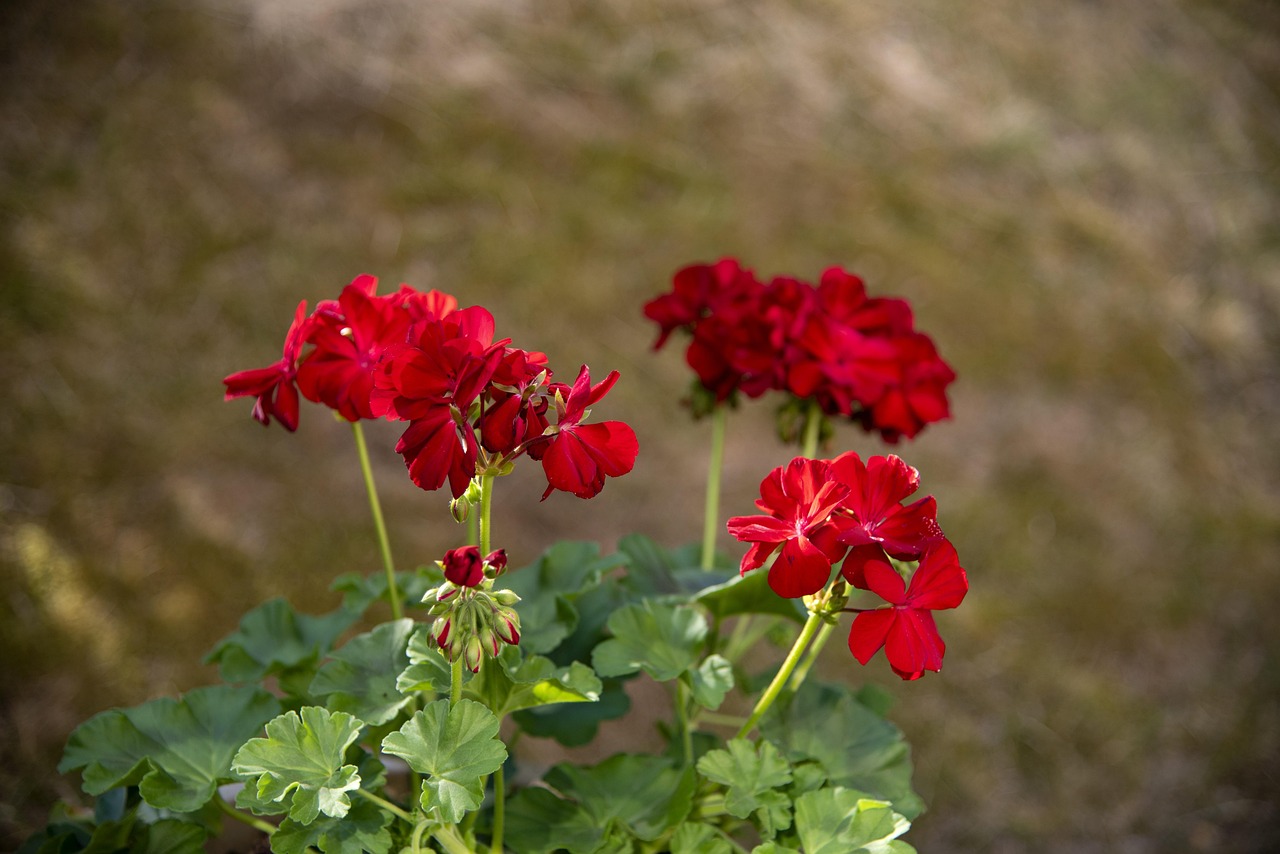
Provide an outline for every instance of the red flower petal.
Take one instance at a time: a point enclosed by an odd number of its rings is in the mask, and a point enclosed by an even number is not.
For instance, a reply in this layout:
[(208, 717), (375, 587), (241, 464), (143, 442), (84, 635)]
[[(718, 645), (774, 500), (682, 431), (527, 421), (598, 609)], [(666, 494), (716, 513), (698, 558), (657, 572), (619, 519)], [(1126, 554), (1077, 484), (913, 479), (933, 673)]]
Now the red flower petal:
[(894, 621), (893, 609), (880, 609), (859, 613), (855, 618), (851, 627), (848, 642), (851, 653), (861, 664), (866, 665), (875, 654), (885, 643)]
[(829, 558), (805, 537), (797, 537), (787, 541), (769, 571), (768, 580), (771, 588), (782, 598), (794, 598), (815, 593), (823, 588), (830, 578), (832, 564)]

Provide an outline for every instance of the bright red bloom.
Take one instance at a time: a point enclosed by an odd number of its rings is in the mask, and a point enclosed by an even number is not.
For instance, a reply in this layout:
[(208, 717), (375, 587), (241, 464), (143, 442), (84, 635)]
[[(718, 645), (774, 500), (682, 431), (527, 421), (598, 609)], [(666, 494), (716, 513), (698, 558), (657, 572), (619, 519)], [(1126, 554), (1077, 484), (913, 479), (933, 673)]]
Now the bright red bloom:
[(229, 401), (244, 396), (252, 396), (256, 398), (252, 413), (253, 417), (265, 426), (274, 418), (290, 432), (297, 430), (299, 415), (299, 399), (296, 385), (297, 371), (297, 360), (312, 324), (306, 314), (306, 302), (302, 300), (297, 307), (294, 319), (287, 332), (280, 361), (269, 367), (238, 372), (228, 376), (223, 381), (226, 386), (225, 400)]
[(623, 422), (611, 421), (592, 424), (581, 424), (588, 407), (602, 399), (617, 381), (619, 374), (614, 370), (599, 384), (592, 386), (588, 367), (584, 365), (571, 389), (559, 384), (554, 385), (559, 420), (543, 437), (528, 446), (530, 456), (541, 461), (548, 483), (543, 500), (556, 488), (571, 493), (581, 498), (592, 498), (602, 490), (606, 476), (617, 477), (632, 471), (638, 451), (638, 441), (632, 428)]
[(724, 258), (714, 264), (694, 264), (681, 269), (673, 276), (673, 290), (648, 302), (643, 309), (645, 316), (659, 324), (660, 334), (654, 345), (655, 350), (661, 348), (673, 331), (682, 327), (691, 327), (705, 316), (742, 297), (744, 293), (760, 288), (750, 270), (744, 270), (736, 259)]
[(891, 607), (861, 612), (854, 618), (849, 637), (849, 647), (856, 660), (865, 665), (882, 646), (891, 667), (904, 680), (918, 679), (926, 669), (937, 672), (941, 669), (945, 646), (937, 630), (932, 611), (958, 607), (968, 591), (967, 574), (959, 564), (956, 550), (944, 539), (926, 551), (908, 586), (887, 561), (875, 560), (865, 563), (863, 588), (875, 593), (889, 603)]
[(893, 340), (897, 355), (899, 380), (888, 388), (883, 395), (871, 403), (860, 419), (868, 429), (878, 430), (886, 441), (894, 444), (902, 437), (913, 438), (928, 424), (948, 418), (950, 414), (945, 388), (956, 379), (955, 373), (939, 355), (932, 340), (924, 333), (912, 333)]
[(769, 571), (768, 581), (774, 591), (787, 599), (814, 593), (823, 588), (830, 578), (832, 565), (846, 553), (847, 547), (839, 541), (847, 521), (835, 512), (849, 493), (849, 487), (834, 480), (830, 462), (797, 457), (785, 467), (775, 468), (761, 483), (761, 499), (755, 503), (768, 516), (739, 516), (728, 520), (728, 531), (739, 540), (753, 544), (742, 559), (739, 571), (743, 574), (764, 564), (770, 555), (781, 546), (781, 552)]
[(385, 357), (397, 348), (404, 346), (410, 323), (409, 312), (402, 306), (406, 296), (374, 297), (378, 279), (363, 274), (344, 289), (337, 303), (337, 310), (317, 311), (310, 338), (315, 347), (298, 368), (298, 386), (303, 395), (310, 400), (327, 405), (349, 421), (374, 418), (370, 403), (374, 372)]
[(443, 569), (446, 580), (460, 587), (468, 587), (473, 588), (479, 586), (484, 579), (484, 561), (477, 546), (469, 545), (446, 552), (443, 561)]
[(895, 455), (870, 457), (865, 464), (855, 452), (847, 452), (832, 461), (832, 473), (837, 480), (849, 487), (849, 493), (842, 504), (842, 509), (852, 514), (853, 519), (843, 528), (840, 541), (856, 550), (843, 564), (842, 573), (854, 586), (861, 586), (862, 567), (866, 560), (887, 554), (902, 560), (915, 560), (931, 545), (944, 539), (936, 518), (936, 501), (931, 495), (904, 507), (901, 501), (918, 490), (919, 472)]

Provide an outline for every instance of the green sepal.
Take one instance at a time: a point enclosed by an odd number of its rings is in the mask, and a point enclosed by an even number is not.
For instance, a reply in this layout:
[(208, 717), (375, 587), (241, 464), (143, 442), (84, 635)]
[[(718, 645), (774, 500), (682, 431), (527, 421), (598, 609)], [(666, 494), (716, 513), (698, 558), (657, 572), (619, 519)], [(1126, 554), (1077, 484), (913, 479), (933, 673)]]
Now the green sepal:
[(795, 695), (784, 695), (760, 724), (763, 736), (778, 745), (793, 764), (812, 759), (821, 766), (831, 784), (870, 793), (891, 802), (895, 810), (912, 820), (923, 811), (923, 803), (911, 786), (912, 767), (909, 746), (898, 728), (861, 703), (850, 689), (844, 686), (825, 685), (810, 681)]
[(345, 762), (346, 749), (357, 740), (364, 724), (346, 712), (333, 712), (321, 707), (308, 706), (279, 716), (266, 725), (266, 738), (255, 738), (246, 743), (236, 755), (232, 767), (237, 774), (255, 780), (257, 801), (282, 802), (291, 797), (288, 816), (302, 825), (310, 824), (320, 813), (333, 818), (342, 818), (348, 813), (351, 804), (347, 793), (360, 787), (361, 778), (356, 766)]
[(602, 676), (620, 676), (643, 670), (656, 681), (667, 681), (678, 677), (696, 664), (708, 631), (708, 625), (702, 614), (692, 607), (661, 604), (648, 599), (617, 609), (608, 619), (607, 624), (614, 637), (597, 646), (592, 655), (594, 669)]
[(418, 773), (425, 775), (421, 803), (424, 810), (438, 808), (441, 821), (450, 824), (457, 824), (468, 811), (478, 809), (483, 799), (483, 778), (499, 769), (507, 757), (506, 747), (498, 737), (499, 722), (494, 713), (480, 703), (465, 699), (451, 705), (448, 700), (439, 699), (418, 712), (397, 731), (386, 736), (382, 743), (383, 752), (401, 757)]
[(554, 704), (593, 702), (599, 701), (603, 685), (590, 667), (575, 661), (567, 667), (558, 667), (548, 658), (541, 656), (524, 657), (518, 647), (508, 646), (501, 653), (495, 666), (487, 666), (466, 686), (466, 693), (490, 708), (501, 719), (518, 710)]
[(896, 839), (910, 828), (910, 823), (904, 816), (895, 812), (887, 801), (873, 798), (860, 791), (836, 787), (809, 792), (797, 798), (795, 806), (796, 833), (806, 854), (883, 854), (887, 852), (902, 854), (915, 851), (912, 847)]
[(308, 824), (302, 824), (287, 817), (271, 837), (271, 849), (276, 854), (303, 854), (313, 848), (328, 854), (361, 854), (367, 852), (382, 854), (391, 850), (394, 841), (388, 829), (392, 816), (370, 801), (361, 798), (354, 801), (344, 818), (320, 817)]
[(186, 813), (196, 811), (214, 797), (219, 782), (232, 780), (231, 759), (245, 740), (260, 731), (264, 723), (279, 712), (279, 701), (257, 687), (216, 685), (195, 689), (179, 699), (163, 698), (127, 709), (113, 709), (91, 718), (72, 732), (58, 770), (62, 772), (83, 768), (83, 787), (88, 794), (99, 795), (117, 786), (138, 785), (141, 796), (152, 807)]
[(319, 669), (308, 690), (314, 697), (327, 698), (325, 705), (332, 710), (347, 712), (372, 725), (380, 725), (392, 719), (413, 699), (398, 689), (398, 679), (409, 665), (407, 647), (416, 623), (411, 619), (405, 618), (380, 625), (371, 631), (354, 637), (333, 654)]
[(316, 664), (330, 649), (338, 637), (356, 621), (358, 615), (341, 608), (322, 616), (299, 614), (285, 600), (276, 598), (244, 614), (237, 630), (220, 641), (205, 659), (205, 663), (218, 663), (223, 680), (230, 682), (255, 682), (270, 674), (278, 676), (282, 688), (299, 696), (305, 696), (305, 687), (313, 677)]

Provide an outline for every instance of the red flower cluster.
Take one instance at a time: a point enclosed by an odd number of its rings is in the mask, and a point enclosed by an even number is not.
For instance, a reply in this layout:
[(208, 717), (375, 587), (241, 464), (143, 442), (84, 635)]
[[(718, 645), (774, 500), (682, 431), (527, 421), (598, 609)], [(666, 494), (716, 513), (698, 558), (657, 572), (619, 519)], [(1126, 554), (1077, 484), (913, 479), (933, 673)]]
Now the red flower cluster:
[(622, 421), (582, 424), (588, 406), (603, 398), (619, 377), (616, 371), (594, 387), (585, 365), (572, 386), (552, 381), (545, 354), (510, 347), (510, 339), (495, 340), (494, 317), (483, 307), (458, 308), (457, 298), (437, 291), (420, 292), (404, 284), (393, 294), (376, 296), (377, 279), (364, 274), (345, 288), (337, 301), (322, 301), (309, 317), (302, 302), (286, 338), (283, 358), (271, 367), (235, 373), (225, 378), (226, 399), (255, 396), (254, 417), (265, 425), (273, 418), (292, 432), (298, 425), (298, 394), (329, 407), (351, 422), (378, 417), (409, 422), (395, 450), (403, 456), (412, 481), (425, 490), (436, 490), (447, 482), (455, 499), (463, 494), (478, 472), (494, 471), (524, 454), (541, 461), (548, 483), (544, 498), (557, 488), (588, 499), (601, 491), (605, 480), (631, 471), (639, 447), (634, 431)]
[[(741, 561), (741, 573), (761, 567), (777, 551), (767, 579), (771, 588), (787, 599), (817, 593), (827, 585), (837, 562), (844, 580), (856, 588), (875, 592), (892, 607), (863, 612), (854, 621), (849, 640), (851, 652), (864, 664), (883, 645), (893, 670), (905, 679), (916, 679), (926, 670), (939, 670), (945, 648), (929, 611), (956, 607), (968, 589), (966, 575), (936, 521), (936, 502), (930, 496), (905, 506), (902, 502), (919, 488), (919, 473), (896, 456), (873, 456), (865, 462), (853, 451), (831, 460), (794, 459), (787, 466), (774, 469), (763, 481), (757, 507), (767, 515), (731, 517), (727, 528), (738, 540), (752, 544)], [(908, 589), (892, 566), (889, 558), (921, 561)]]
[(783, 390), (803, 399), (814, 398), (828, 415), (848, 417), (891, 442), (915, 436), (925, 425), (949, 417), (946, 388), (956, 377), (928, 336), (915, 330), (912, 309), (904, 299), (868, 297), (862, 279), (836, 266), (825, 271), (816, 287), (798, 279), (780, 276), (765, 284), (733, 258), (686, 267), (675, 273), (672, 292), (647, 302), (643, 312), (661, 328), (654, 349), (660, 348), (675, 330), (686, 329), (693, 336), (685, 356), (703, 386), (721, 402), (740, 391), (753, 399), (770, 390)]

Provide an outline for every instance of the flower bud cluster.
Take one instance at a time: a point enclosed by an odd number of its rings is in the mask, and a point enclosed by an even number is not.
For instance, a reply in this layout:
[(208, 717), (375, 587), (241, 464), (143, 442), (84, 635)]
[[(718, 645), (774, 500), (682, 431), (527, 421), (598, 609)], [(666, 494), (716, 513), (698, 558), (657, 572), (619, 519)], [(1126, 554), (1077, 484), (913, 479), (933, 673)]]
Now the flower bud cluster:
[(505, 553), (500, 550), (481, 560), (477, 548), (471, 546), (451, 551), (441, 563), (449, 580), (427, 592), (422, 601), (429, 606), (428, 615), (435, 617), (431, 633), (442, 653), (452, 662), (460, 659), (471, 672), (479, 672), (486, 656), (496, 658), (501, 652), (502, 644), (517, 645), (520, 638), (520, 618), (513, 606), (520, 598), (511, 589), (492, 590), (493, 579), (505, 566)]

